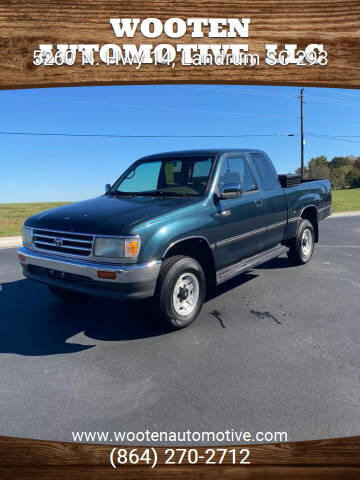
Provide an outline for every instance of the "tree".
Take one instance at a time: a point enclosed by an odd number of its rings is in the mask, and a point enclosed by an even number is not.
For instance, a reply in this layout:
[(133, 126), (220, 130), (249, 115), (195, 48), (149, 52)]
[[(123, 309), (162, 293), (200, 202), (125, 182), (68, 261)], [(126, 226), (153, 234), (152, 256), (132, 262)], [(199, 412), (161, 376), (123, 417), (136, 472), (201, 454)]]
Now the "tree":
[(348, 166), (352, 166), (352, 160), (348, 157), (334, 157), (329, 163), (330, 170), (331, 169), (336, 169), (340, 167)]
[(321, 166), (316, 166), (313, 168), (311, 168), (311, 178), (316, 179), (329, 179), (330, 175), (330, 170), (328, 166), (326, 165), (319, 165)]
[(312, 158), (309, 162), (308, 166), (309, 172), (309, 178), (329, 178), (330, 174), (330, 170), (328, 166), (327, 156), (317, 156), (319, 157)]
[(346, 181), (352, 189), (353, 188), (359, 188), (360, 186), (360, 169), (354, 167), (347, 173), (346, 177)]
[(332, 188), (336, 190), (341, 189), (349, 185), (349, 183), (346, 179), (346, 177), (349, 172), (352, 168), (352, 166), (343, 166), (339, 167), (330, 169), (330, 174), (329, 178), (331, 183)]
[(360, 170), (360, 157), (358, 157), (354, 160), (353, 165), (353, 167)]
[(320, 156), (311, 158), (309, 162), (309, 167), (312, 165), (320, 166), (324, 166), (324, 165), (328, 166), (328, 162), (329, 163), (326, 156), (322, 155)]
[[(311, 158), (304, 170), (304, 179), (329, 179), (334, 190), (346, 188), (356, 188), (360, 187), (360, 158), (353, 155), (335, 157), (329, 162), (326, 156), (323, 155)], [(297, 168), (296, 173), (301, 173), (301, 169)]]

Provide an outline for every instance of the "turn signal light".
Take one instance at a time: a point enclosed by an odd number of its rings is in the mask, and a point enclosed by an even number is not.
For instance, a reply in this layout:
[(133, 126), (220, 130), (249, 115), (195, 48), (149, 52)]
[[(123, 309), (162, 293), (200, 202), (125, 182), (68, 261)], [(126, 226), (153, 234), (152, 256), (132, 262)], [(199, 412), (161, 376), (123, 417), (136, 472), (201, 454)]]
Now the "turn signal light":
[(18, 254), (18, 257), (20, 261), (25, 262), (26, 259), (24, 255), (22, 254)]
[(136, 256), (138, 251), (139, 243), (137, 240), (133, 240), (131, 241), (127, 241), (125, 244), (127, 249), (126, 254), (127, 257), (131, 257)]
[(98, 278), (105, 279), (116, 279), (116, 272), (114, 271), (104, 271), (98, 270), (97, 273)]

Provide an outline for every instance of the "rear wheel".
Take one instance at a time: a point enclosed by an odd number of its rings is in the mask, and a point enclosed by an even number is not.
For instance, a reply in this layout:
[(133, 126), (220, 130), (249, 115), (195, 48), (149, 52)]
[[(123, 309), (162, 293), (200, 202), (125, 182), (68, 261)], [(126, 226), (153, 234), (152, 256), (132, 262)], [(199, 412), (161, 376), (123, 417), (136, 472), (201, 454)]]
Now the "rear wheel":
[(48, 286), (49, 290), (57, 297), (64, 301), (69, 302), (83, 301), (86, 297), (86, 296), (79, 293), (64, 289), (60, 288), (61, 287)]
[(184, 328), (194, 321), (200, 312), (205, 298), (206, 290), (206, 282), (204, 273), (200, 264), (194, 258), (178, 255), (165, 260), (162, 265), (159, 275), (157, 290), (155, 296), (156, 306), (162, 323), (168, 329), (174, 330)]
[(298, 227), (297, 235), (288, 245), (290, 249), (288, 253), (288, 258), (296, 265), (300, 265), (309, 262), (313, 254), (314, 248), (314, 241), (315, 239), (313, 226), (309, 220), (302, 219)]

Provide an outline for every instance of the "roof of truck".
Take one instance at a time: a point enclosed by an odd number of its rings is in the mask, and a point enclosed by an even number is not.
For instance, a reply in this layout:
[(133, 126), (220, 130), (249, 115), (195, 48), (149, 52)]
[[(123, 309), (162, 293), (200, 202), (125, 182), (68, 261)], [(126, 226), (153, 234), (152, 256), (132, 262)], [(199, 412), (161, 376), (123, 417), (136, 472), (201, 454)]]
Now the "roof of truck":
[(166, 152), (162, 152), (145, 156), (141, 158), (141, 160), (148, 159), (173, 156), (192, 156), (203, 155), (216, 156), (225, 153), (238, 153), (249, 152), (264, 153), (264, 151), (251, 148), (228, 148), (224, 149), (214, 148), (212, 149), (201, 149), (187, 150)]

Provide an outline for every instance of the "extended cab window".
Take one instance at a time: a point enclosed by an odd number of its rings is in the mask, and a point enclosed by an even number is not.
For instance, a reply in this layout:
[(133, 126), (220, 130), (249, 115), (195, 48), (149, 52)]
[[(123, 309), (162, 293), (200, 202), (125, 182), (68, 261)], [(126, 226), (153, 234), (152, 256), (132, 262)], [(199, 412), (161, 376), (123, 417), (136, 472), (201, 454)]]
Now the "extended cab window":
[(240, 184), (243, 193), (257, 190), (257, 186), (253, 175), (247, 160), (244, 155), (240, 155), (236, 156), (228, 157), (223, 160), (222, 168), (219, 179), (218, 184), (219, 191), (221, 191), (222, 186), (229, 183), (235, 183)]
[(202, 196), (206, 190), (214, 158), (206, 156), (189, 156), (179, 157), (167, 157), (150, 160), (138, 161), (127, 170), (118, 180), (110, 191), (110, 194), (120, 193), (128, 194), (170, 196)]
[(258, 173), (264, 190), (272, 190), (278, 186), (278, 179), (271, 164), (269, 162), (267, 158), (261, 153), (251, 153), (251, 155)]

